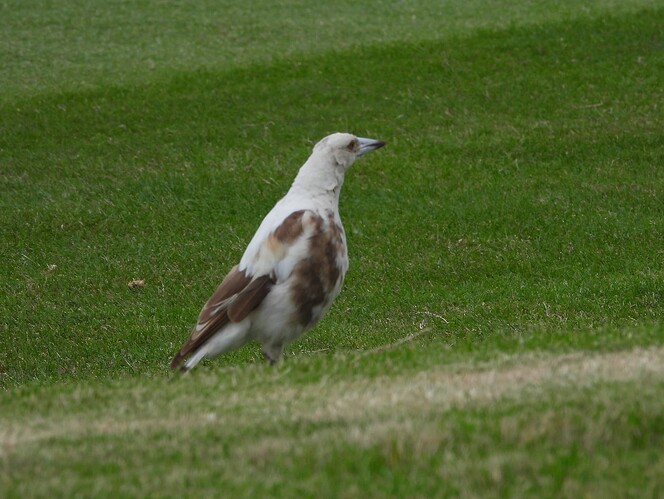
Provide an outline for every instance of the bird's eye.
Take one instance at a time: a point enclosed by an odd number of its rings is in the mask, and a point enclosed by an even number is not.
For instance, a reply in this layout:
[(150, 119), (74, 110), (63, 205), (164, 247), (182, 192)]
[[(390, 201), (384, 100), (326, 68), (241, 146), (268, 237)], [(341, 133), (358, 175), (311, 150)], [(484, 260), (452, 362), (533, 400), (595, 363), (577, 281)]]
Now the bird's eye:
[(348, 144), (347, 149), (352, 152), (355, 151), (357, 151), (359, 148), (359, 144), (357, 140), (353, 140)]

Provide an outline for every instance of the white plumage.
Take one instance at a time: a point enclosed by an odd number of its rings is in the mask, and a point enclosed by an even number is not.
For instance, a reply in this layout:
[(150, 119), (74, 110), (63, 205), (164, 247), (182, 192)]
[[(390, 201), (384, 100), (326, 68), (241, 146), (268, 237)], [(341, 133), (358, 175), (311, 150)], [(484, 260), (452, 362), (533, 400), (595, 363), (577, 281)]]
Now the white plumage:
[(346, 170), (362, 154), (382, 147), (384, 142), (343, 133), (336, 133), (326, 137), (316, 144), (311, 155), (299, 171), (289, 191), (264, 218), (242, 257), (239, 264), (233, 267), (203, 308), (189, 338), (171, 361), (171, 368), (190, 369), (205, 357), (213, 357), (254, 340), (260, 342), (265, 357), (273, 364), (279, 359), (285, 344), (294, 340), (316, 324), (329, 308), (341, 289), (348, 266), (346, 239), (338, 209), (340, 191)]

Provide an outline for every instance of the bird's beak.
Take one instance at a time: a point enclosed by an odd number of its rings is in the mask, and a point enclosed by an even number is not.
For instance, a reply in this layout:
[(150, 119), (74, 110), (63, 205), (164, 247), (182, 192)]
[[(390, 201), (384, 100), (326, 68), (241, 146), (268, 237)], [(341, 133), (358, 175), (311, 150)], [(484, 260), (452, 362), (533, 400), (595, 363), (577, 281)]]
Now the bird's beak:
[(368, 138), (364, 138), (358, 137), (360, 148), (357, 157), (361, 156), (366, 153), (380, 148), (384, 146), (385, 142)]

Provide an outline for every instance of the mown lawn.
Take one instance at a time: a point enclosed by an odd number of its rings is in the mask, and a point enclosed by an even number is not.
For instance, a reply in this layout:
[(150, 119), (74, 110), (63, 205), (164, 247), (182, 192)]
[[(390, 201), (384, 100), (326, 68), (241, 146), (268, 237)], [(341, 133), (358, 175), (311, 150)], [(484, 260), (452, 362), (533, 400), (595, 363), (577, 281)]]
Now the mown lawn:
[[(58, 9), (46, 2), (9, 2), (0, 7), (5, 62), (0, 69), (0, 333), (0, 488), (9, 496), (225, 495), (432, 496), (659, 496), (664, 488), (662, 373), (664, 329), (664, 10), (654, 2), (500, 2), (488, 9), (483, 2), (342, 3), (333, 8), (297, 2), (253, 6), (188, 3), (67, 2)], [(352, 261), (344, 290), (324, 322), (288, 350), (283, 364), (272, 370), (262, 364), (259, 350), (251, 346), (200, 366), (191, 376), (173, 379), (166, 367), (213, 288), (239, 257), (262, 217), (285, 191), (316, 140), (336, 130), (385, 140), (388, 146), (356, 163), (347, 176), (340, 202)], [(129, 288), (131, 279), (144, 279), (145, 288)]]

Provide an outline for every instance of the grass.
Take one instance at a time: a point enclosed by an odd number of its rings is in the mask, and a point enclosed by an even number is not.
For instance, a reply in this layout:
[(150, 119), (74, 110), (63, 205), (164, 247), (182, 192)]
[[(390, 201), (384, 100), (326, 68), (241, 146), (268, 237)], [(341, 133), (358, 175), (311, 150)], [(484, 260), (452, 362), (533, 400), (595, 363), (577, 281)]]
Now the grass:
[[(664, 11), (653, 2), (569, 2), (556, 5), (503, 2), (495, 12), (477, 2), (359, 6), (264, 5), (262, 10), (228, 4), (222, 19), (214, 5), (151, 3), (79, 4), (0, 7), (7, 26), (0, 35), (9, 56), (0, 71), (0, 253), (0, 330), (6, 340), (0, 354), (0, 488), (10, 496), (57, 495), (257, 494), (408, 495), (656, 496), (661, 492), (662, 370), (643, 367), (661, 363), (663, 292), (664, 148), (663, 144)], [(315, 140), (337, 129), (385, 140), (389, 146), (357, 163), (348, 174), (340, 206), (349, 240), (351, 267), (343, 292), (325, 321), (288, 350), (284, 364), (273, 371), (260, 363), (259, 349), (249, 347), (204, 365), (191, 376), (171, 382), (166, 366), (213, 287), (240, 255), (264, 213), (280, 198)], [(572, 378), (550, 367), (532, 386), (512, 378), (506, 389), (475, 377), (484, 372), (511, 372), (523, 363), (527, 377), (557, 362), (569, 367)], [(397, 395), (429, 378), (439, 396), (427, 401)], [(452, 397), (452, 388), (465, 382), (496, 392), (494, 397)], [(586, 358), (614, 368), (583, 371)], [(127, 286), (134, 277), (146, 280), (142, 290)]]
[[(13, 395), (15, 421), (4, 423), (0, 435), (14, 467), (4, 469), (10, 495), (46, 495), (54, 489), (63, 494), (135, 495), (148, 491), (166, 491), (170, 494), (314, 495), (319, 490), (330, 496), (384, 495), (477, 495), (492, 490), (504, 495), (606, 494), (638, 485), (638, 491), (655, 494), (662, 486), (662, 461), (657, 451), (662, 439), (661, 393), (664, 351), (661, 347), (609, 354), (517, 355), (496, 361), (463, 365), (421, 367), (415, 375), (349, 376), (360, 357), (354, 354), (322, 360), (326, 375), (319, 380), (301, 377), (301, 367), (313, 367), (309, 358), (294, 368), (230, 367), (214, 376), (200, 372), (177, 382), (123, 380), (58, 388), (26, 388)], [(17, 479), (38, 466), (40, 481)], [(404, 356), (392, 350), (390, 361), (401, 362)], [(371, 355), (369, 361), (385, 365), (385, 359)]]
[(420, 0), (391, 3), (376, 1), (360, 4), (346, 0), (332, 4), (317, 4), (295, 0), (280, 3), (258, 0), (248, 6), (229, 1), (164, 2), (111, 0), (106, 2), (77, 0), (55, 3), (44, 0), (9, 0), (0, 5), (3, 27), (0, 36), (3, 58), (0, 74), (2, 85), (1, 101), (38, 94), (106, 87), (111, 83), (124, 85), (169, 79), (174, 71), (190, 72), (195, 69), (221, 70), (288, 59), (317, 57), (319, 53), (365, 45), (447, 38), (451, 35), (463, 35), (479, 28), (500, 28), (567, 19), (580, 16), (598, 16), (608, 12), (623, 13), (658, 4), (657, 0), (590, 0), (581, 5), (575, 0), (560, 1), (555, 9), (536, 1), (514, 3), (508, 0), (494, 1), (490, 10), (480, 1), (434, 3)]

